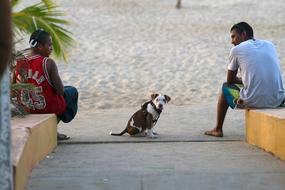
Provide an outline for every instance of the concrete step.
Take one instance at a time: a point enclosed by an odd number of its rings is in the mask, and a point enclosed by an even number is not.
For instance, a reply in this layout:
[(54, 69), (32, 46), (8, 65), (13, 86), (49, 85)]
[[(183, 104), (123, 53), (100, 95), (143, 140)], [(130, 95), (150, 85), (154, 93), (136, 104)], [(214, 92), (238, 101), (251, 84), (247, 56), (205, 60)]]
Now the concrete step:
[(13, 160), (14, 180), (14, 190), (23, 190), (34, 166), (48, 154), (52, 152), (56, 148), (57, 144), (57, 140), (56, 136), (57, 132), (57, 120), (55, 114), (43, 114), (39, 115), (31, 114), (21, 118), (14, 117), (11, 121), (12, 141), (12, 156)]
[(268, 152), (272, 153), (276, 156), (285, 161), (285, 108), (281, 108), (279, 109), (274, 109), (252, 110), (247, 110), (245, 114), (246, 134), (246, 138), (248, 143), (255, 145), (263, 149)]
[(257, 148), (242, 141), (229, 142), (223, 141), (217, 142), (180, 142), (162, 143), (158, 142), (146, 143), (76, 144), (62, 144), (57, 147), (55, 154), (51, 154), (47, 159), (43, 160), (39, 166), (34, 169), (28, 186), (28, 190), (143, 190), (247, 190), (284, 190), (285, 184), (285, 166), (284, 162)]

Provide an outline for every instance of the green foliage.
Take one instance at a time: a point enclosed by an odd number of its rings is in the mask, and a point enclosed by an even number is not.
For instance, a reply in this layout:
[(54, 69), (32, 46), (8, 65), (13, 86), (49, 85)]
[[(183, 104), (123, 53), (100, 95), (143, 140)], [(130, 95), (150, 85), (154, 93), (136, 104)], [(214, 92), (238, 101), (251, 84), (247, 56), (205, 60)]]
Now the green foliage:
[[(53, 41), (53, 51), (56, 58), (61, 59), (67, 62), (67, 54), (68, 50), (75, 42), (72, 36), (72, 33), (63, 27), (70, 25), (70, 22), (66, 20), (61, 18), (65, 15), (62, 11), (58, 10), (59, 7), (51, 0), (42, 0), (41, 2), (34, 5), (29, 6), (17, 12), (12, 12), (12, 19), (14, 30), (16, 35), (30, 34), (36, 30), (41, 28), (50, 33)], [(12, 0), (12, 6), (16, 6), (21, 0)]]

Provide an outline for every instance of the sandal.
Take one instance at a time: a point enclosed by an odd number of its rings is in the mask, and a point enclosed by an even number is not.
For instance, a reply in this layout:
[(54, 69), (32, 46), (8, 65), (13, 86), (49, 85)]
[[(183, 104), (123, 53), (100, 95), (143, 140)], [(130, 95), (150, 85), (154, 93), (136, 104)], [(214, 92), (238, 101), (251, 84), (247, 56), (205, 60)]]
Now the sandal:
[(66, 140), (70, 139), (70, 136), (64, 135), (66, 134), (57, 133), (57, 140), (60, 141)]
[(207, 131), (203, 134), (210, 136), (219, 137), (223, 137), (223, 132), (212, 130), (208, 131)]

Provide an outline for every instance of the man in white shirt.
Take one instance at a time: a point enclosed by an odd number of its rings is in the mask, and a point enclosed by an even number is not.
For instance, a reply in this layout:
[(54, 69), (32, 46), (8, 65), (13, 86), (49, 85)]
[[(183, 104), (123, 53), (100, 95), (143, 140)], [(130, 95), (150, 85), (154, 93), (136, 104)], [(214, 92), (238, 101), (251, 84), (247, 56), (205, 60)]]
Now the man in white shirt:
[[(280, 70), (279, 62), (275, 48), (271, 42), (263, 40), (254, 39), (253, 30), (249, 24), (245, 22), (240, 22), (240, 23), (233, 25), (231, 29), (231, 37), (234, 47), (231, 49), (229, 58), (230, 62), (228, 66), (227, 78), (227, 82), (223, 84), (222, 93), (220, 94), (217, 106), (217, 120), (216, 127), (210, 131), (206, 131), (205, 135), (220, 137), (223, 137), (223, 131), (222, 129), (224, 120), (229, 106), (233, 109), (236, 108), (275, 108), (284, 103), (284, 90)], [(241, 77), (237, 77), (238, 69), (239, 69)]]

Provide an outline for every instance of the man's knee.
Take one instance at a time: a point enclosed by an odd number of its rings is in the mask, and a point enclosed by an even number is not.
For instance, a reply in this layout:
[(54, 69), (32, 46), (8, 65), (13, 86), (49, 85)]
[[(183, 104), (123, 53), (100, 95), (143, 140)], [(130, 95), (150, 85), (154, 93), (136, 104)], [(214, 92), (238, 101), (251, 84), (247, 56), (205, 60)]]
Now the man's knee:
[(73, 97), (78, 98), (78, 92), (77, 88), (76, 88), (72, 86), (71, 89), (71, 90)]
[(65, 96), (70, 96), (76, 98), (78, 98), (78, 91), (75, 87), (71, 86), (65, 86), (64, 91)]
[(225, 82), (222, 84), (221, 93), (223, 96), (224, 94), (225, 88), (228, 88), (229, 87), (229, 83)]
[(232, 86), (227, 82), (224, 82), (222, 86), (222, 88), (228, 87)]

